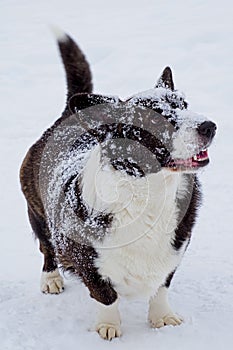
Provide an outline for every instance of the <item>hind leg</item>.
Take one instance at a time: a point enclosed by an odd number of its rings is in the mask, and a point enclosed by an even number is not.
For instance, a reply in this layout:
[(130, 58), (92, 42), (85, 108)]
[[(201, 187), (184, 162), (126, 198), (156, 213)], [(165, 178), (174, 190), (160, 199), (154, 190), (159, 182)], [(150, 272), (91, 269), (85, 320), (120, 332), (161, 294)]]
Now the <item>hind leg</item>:
[(63, 279), (60, 274), (57, 265), (55, 252), (53, 247), (49, 239), (48, 229), (44, 219), (37, 215), (29, 208), (28, 210), (29, 218), (32, 228), (36, 236), (40, 242), (40, 250), (44, 256), (44, 260), (41, 278), (41, 282), (40, 284), (42, 293), (59, 294), (64, 290), (64, 286)]
[(60, 274), (57, 265), (53, 248), (48, 246), (46, 243), (46, 245), (40, 241), (40, 250), (44, 255), (44, 263), (42, 271), (41, 280), (40, 286), (43, 293), (57, 294), (61, 293), (64, 289), (64, 284), (63, 279)]

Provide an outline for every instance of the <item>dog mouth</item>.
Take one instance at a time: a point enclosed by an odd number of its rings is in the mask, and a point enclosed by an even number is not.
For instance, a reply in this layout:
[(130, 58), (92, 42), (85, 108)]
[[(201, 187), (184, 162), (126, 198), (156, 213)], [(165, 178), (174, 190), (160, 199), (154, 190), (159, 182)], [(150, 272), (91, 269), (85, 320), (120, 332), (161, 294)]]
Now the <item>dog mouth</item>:
[(197, 154), (189, 158), (185, 159), (174, 159), (170, 160), (166, 166), (166, 168), (168, 168), (173, 171), (179, 171), (192, 170), (196, 170), (200, 168), (205, 167), (209, 162), (208, 150), (206, 149), (204, 149)]

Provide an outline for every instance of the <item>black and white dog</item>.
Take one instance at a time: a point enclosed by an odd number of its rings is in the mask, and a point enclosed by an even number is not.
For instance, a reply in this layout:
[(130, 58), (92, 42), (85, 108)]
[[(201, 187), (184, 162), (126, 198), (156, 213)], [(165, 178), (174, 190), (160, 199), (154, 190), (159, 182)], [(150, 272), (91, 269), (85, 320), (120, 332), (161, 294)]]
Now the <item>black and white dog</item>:
[(167, 297), (167, 293), (170, 283), (188, 245), (200, 202), (200, 187), (197, 177), (198, 170), (209, 163), (208, 150), (216, 131), (216, 125), (207, 119), (188, 110), (188, 106), (183, 94), (175, 89), (171, 69), (166, 67), (154, 88), (123, 101), (117, 98), (93, 94), (90, 69), (85, 57), (77, 45), (67, 34), (59, 32), (58, 43), (66, 74), (68, 88), (67, 105), (60, 119), (55, 122), (29, 150), (23, 162), (20, 173), (22, 189), (27, 201), (29, 218), (34, 232), (40, 242), (40, 249), (44, 256), (44, 263), (41, 281), (41, 290), (45, 293), (59, 293), (63, 291), (63, 281), (57, 266), (78, 276), (89, 289), (91, 297), (97, 301), (99, 309), (96, 329), (102, 338), (110, 340), (121, 335), (121, 323), (118, 307), (119, 297), (147, 297), (149, 301), (149, 321), (152, 327), (161, 327), (167, 325), (179, 325), (182, 321), (170, 308)]

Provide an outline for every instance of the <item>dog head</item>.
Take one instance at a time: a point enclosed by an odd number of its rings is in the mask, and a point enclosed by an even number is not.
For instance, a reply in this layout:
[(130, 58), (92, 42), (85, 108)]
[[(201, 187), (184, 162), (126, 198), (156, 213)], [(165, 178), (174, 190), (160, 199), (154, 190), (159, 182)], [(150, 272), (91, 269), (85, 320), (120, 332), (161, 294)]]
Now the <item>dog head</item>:
[(170, 156), (168, 160), (164, 162), (163, 166), (171, 170), (176, 171), (195, 172), (209, 163), (208, 149), (215, 135), (217, 129), (216, 124), (201, 115), (194, 113), (188, 109), (188, 104), (185, 98), (184, 94), (175, 89), (171, 68), (166, 66), (154, 89), (145, 92), (134, 96), (129, 100), (135, 105), (142, 106), (154, 110), (174, 127), (172, 134), (170, 135), (172, 139), (172, 143), (170, 151)]

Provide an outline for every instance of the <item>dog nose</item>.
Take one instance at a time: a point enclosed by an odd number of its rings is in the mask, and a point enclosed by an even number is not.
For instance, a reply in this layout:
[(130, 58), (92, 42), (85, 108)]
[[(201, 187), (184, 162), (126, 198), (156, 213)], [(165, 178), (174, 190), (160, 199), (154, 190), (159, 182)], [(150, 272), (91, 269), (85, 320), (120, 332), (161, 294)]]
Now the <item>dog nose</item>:
[(203, 136), (205, 136), (209, 139), (212, 139), (215, 135), (217, 127), (216, 124), (210, 121), (206, 121), (202, 123), (198, 126), (198, 133)]

